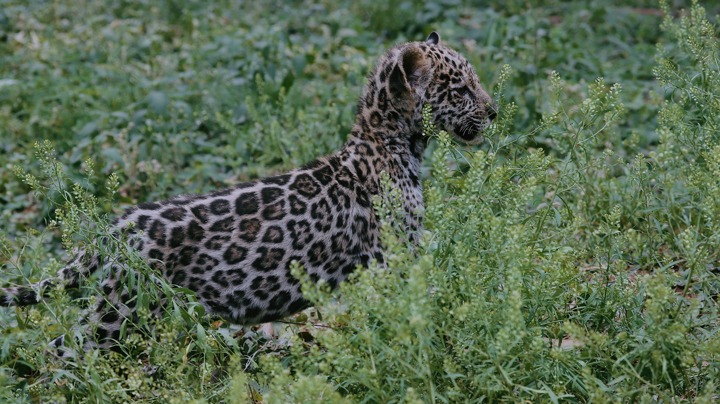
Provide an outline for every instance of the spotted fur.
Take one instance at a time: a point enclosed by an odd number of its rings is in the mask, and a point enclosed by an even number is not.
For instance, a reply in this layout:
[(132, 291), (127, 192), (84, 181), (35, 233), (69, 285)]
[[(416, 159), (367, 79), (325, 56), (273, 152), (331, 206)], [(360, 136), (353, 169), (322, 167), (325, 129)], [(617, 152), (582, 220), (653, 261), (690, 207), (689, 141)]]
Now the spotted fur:
[[(383, 261), (378, 225), (371, 201), (380, 191), (379, 180), (381, 171), (387, 173), (394, 187), (401, 191), (405, 224), (411, 236), (420, 230), (423, 208), (420, 168), (427, 139), (422, 132), (422, 106), (429, 103), (436, 124), (463, 142), (472, 144), (482, 141), (481, 134), (495, 116), (494, 104), (481, 85), (473, 68), (460, 54), (441, 44), (438, 34), (433, 32), (426, 41), (403, 44), (388, 50), (371, 73), (357, 105), (356, 121), (347, 142), (339, 151), (289, 172), (204, 195), (180, 196), (165, 201), (144, 203), (127, 210), (115, 223), (117, 229), (128, 236), (132, 247), (173, 284), (192, 290), (210, 313), (240, 324), (251, 324), (279, 319), (309, 306), (301, 292), (299, 282), (290, 273), (291, 262), (298, 261), (313, 280), (323, 280), (333, 287), (344, 280), (358, 265), (365, 266), (373, 259)], [(110, 275), (101, 284), (101, 298), (87, 322), (99, 324), (93, 338), (100, 347), (112, 346), (119, 337), (122, 321), (133, 314), (135, 307), (128, 290), (116, 279), (121, 263), (105, 262), (88, 252), (79, 252), (56, 278), (35, 285), (1, 289), (0, 306), (23, 306), (38, 303), (48, 286), (58, 284), (73, 289), (86, 276), (104, 267)]]

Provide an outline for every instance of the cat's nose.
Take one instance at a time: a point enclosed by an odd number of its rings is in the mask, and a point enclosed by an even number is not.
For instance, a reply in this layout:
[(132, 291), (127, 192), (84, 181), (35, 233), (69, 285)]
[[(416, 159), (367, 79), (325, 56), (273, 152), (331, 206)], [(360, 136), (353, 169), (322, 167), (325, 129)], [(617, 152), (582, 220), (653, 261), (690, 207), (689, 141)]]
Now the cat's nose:
[(488, 107), (487, 115), (488, 119), (492, 121), (493, 119), (494, 121), (497, 116), (497, 107), (494, 105), (492, 105)]

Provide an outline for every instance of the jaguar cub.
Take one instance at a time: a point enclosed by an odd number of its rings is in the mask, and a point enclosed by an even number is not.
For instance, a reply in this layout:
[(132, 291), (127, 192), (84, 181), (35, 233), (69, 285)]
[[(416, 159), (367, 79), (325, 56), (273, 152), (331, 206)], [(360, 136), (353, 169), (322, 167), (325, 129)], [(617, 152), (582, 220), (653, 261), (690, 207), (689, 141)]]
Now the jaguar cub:
[[(118, 231), (128, 235), (130, 245), (173, 284), (192, 290), (210, 313), (237, 323), (250, 324), (279, 319), (307, 307), (298, 282), (290, 273), (291, 262), (298, 261), (313, 280), (323, 280), (333, 287), (345, 279), (358, 265), (365, 266), (372, 259), (383, 260), (378, 225), (371, 201), (380, 191), (380, 172), (387, 172), (393, 186), (402, 191), (405, 225), (410, 235), (420, 230), (423, 202), (420, 174), (421, 162), (427, 141), (422, 132), (422, 111), (424, 103), (430, 105), (436, 126), (447, 131), (464, 143), (473, 144), (483, 140), (481, 134), (496, 116), (494, 104), (479, 82), (473, 67), (458, 53), (440, 43), (439, 35), (433, 31), (425, 41), (406, 43), (390, 49), (370, 74), (357, 106), (356, 120), (347, 142), (339, 151), (288, 173), (242, 184), (206, 195), (178, 196), (165, 201), (145, 203), (127, 210), (115, 223)], [(121, 264), (108, 262), (90, 253), (80, 252), (59, 272), (58, 276), (35, 285), (6, 288), (0, 291), (0, 306), (23, 306), (38, 303), (48, 286), (62, 284), (66, 288), (78, 287), (81, 279), (101, 268), (111, 275), (102, 281), (98, 304), (82, 322), (98, 325), (92, 336), (91, 346), (110, 347), (119, 338), (122, 321), (133, 316), (135, 305), (131, 288), (118, 281)], [(61, 336), (54, 345), (63, 344)]]

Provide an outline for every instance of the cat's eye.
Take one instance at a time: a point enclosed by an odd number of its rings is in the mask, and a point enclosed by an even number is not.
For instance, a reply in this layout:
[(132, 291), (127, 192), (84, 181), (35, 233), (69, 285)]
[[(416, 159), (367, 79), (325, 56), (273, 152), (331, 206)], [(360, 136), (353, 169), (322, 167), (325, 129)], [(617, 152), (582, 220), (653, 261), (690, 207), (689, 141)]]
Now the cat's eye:
[(468, 86), (464, 86), (457, 89), (456, 90), (460, 96), (464, 96), (462, 97), (468, 96), (473, 99), (475, 98), (474, 94)]

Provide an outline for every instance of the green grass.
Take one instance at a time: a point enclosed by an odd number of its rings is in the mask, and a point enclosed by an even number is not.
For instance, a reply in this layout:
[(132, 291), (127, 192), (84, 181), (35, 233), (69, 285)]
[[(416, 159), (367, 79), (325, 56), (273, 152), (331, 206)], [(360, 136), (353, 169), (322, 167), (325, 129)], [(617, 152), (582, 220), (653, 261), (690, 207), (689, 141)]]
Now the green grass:
[[(163, 319), (140, 316), (140, 333), (130, 333), (118, 352), (94, 351), (65, 363), (48, 356), (43, 346), (61, 333), (83, 336), (73, 325), (93, 298), (88, 289), (73, 298), (60, 290), (36, 308), (0, 310), (0, 402), (482, 402), (587, 402), (716, 401), (720, 377), (718, 301), (720, 286), (720, 92), (717, 5), (706, 9), (676, 1), (663, 10), (652, 0), (628, 7), (619, 2), (512, 1), (499, 3), (444, 0), (435, 2), (375, 1), (209, 2), (190, 0), (0, 2), (0, 285), (24, 284), (49, 277), (62, 265), (68, 247), (87, 244), (108, 233), (107, 220), (132, 204), (184, 193), (203, 192), (295, 167), (341, 146), (353, 122), (354, 105), (369, 69), (383, 51), (397, 42), (422, 39), (432, 30), (469, 59), (502, 108), (486, 144), (472, 150), (452, 144), (445, 133), (434, 134), (425, 164), (426, 231), (420, 246), (411, 251), (391, 225), (396, 203), (391, 193), (377, 202), (378, 212), (388, 219), (384, 229), (389, 269), (369, 268), (331, 294), (306, 284), (318, 307), (293, 319), (294, 324), (275, 324), (281, 338), (266, 340), (254, 332), (207, 320), (192, 298), (165, 286), (141, 288), (140, 303), (147, 304), (160, 294), (173, 295), (176, 303)], [(128, 276), (140, 283), (154, 276), (139, 262)], [(110, 245), (105, 253), (133, 256), (120, 245)]]

